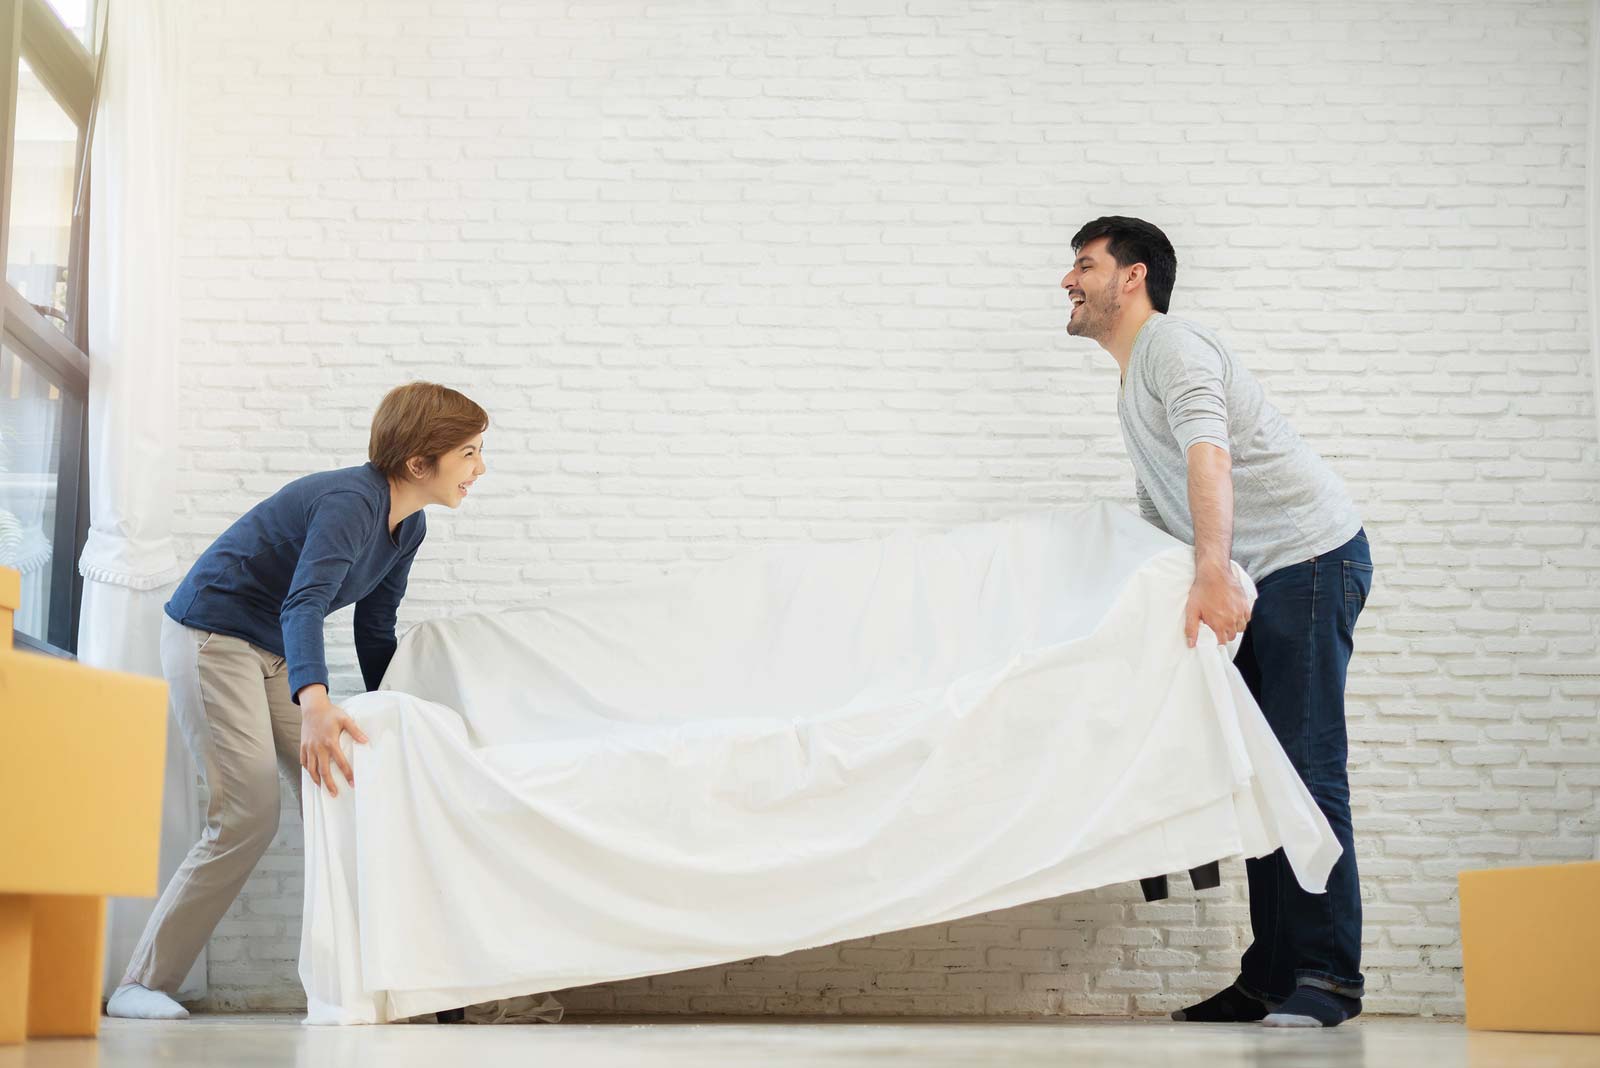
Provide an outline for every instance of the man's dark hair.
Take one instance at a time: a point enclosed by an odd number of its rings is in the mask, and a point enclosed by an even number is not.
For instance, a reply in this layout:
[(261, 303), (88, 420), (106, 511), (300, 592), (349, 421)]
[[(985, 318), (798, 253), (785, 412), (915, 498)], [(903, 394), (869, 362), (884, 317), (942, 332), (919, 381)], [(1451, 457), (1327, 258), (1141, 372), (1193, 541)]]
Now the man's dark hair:
[(1169, 307), (1171, 292), (1175, 282), (1177, 261), (1173, 246), (1165, 234), (1153, 224), (1132, 217), (1108, 216), (1095, 219), (1082, 227), (1072, 239), (1071, 244), (1075, 254), (1087, 243), (1103, 237), (1109, 238), (1107, 249), (1120, 268), (1125, 268), (1142, 262), (1147, 267), (1146, 289), (1152, 305), (1157, 312), (1166, 313)]

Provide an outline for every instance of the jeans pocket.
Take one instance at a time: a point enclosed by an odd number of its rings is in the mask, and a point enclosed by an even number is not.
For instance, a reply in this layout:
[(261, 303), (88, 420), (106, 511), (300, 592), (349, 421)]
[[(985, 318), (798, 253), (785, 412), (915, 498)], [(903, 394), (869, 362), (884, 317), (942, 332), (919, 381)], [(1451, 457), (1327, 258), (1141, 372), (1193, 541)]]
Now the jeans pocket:
[(1358, 611), (1364, 607), (1372, 586), (1374, 569), (1372, 565), (1358, 561), (1346, 560), (1341, 562), (1342, 566), (1344, 593), (1346, 601), (1355, 605)]
[(198, 654), (205, 651), (208, 646), (217, 635), (213, 632), (192, 629), (197, 641), (196, 652)]

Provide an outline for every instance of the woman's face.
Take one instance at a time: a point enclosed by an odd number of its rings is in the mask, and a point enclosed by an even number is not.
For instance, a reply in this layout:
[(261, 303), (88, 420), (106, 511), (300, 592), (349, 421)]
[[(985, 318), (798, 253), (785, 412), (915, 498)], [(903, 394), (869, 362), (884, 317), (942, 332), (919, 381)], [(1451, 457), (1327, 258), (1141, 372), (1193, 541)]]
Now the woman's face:
[(414, 484), (423, 491), (429, 502), (456, 508), (462, 504), (476, 479), (487, 470), (483, 460), (483, 436), (479, 435), (440, 457), (432, 473), (420, 476), (413, 474)]

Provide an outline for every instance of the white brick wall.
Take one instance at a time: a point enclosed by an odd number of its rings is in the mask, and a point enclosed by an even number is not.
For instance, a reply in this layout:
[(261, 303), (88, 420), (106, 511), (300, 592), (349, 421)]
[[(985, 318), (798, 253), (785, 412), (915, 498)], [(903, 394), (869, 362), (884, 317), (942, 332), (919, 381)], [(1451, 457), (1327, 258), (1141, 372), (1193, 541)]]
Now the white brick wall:
[[(1182, 261), (1174, 310), (1219, 327), (1362, 502), (1379, 569), (1349, 689), (1371, 1011), (1454, 1013), (1462, 1008), (1454, 876), (1460, 868), (1594, 858), (1600, 781), (1600, 506), (1583, 269), (1587, 6), (1583, 1), (1135, 4), (890, 0), (587, 4), (224, 0), (195, 20), (187, 65), (181, 538), (192, 555), (244, 508), (296, 474), (362, 460), (368, 415), (386, 386), (420, 376), (464, 387), (491, 407), (490, 474), (462, 514), (436, 516), (402, 620), (520, 601), (559, 587), (617, 582), (774, 540), (854, 538), (1130, 493), (1109, 356), (1066, 334), (1059, 281), (1078, 224), (1114, 210), (1147, 216), (1169, 230)], [(570, 993), (573, 1008), (602, 1012), (995, 1013), (1161, 1012), (1228, 981), (1247, 935), (1241, 866), (1220, 890), (1146, 906), (1125, 886), (811, 952)], [(299, 822), (288, 816), (280, 840), (212, 942), (214, 1005), (295, 1007)], [(330, 625), (341, 693), (357, 686), (344, 619)]]

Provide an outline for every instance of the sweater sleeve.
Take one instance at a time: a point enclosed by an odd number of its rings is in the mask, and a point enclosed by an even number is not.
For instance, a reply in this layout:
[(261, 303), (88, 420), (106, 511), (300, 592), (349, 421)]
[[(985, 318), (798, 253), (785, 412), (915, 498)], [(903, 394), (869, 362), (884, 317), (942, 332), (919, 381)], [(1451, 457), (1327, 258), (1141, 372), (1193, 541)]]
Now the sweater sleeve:
[(416, 544), (398, 558), (378, 586), (356, 603), (354, 615), (354, 643), (365, 686), (369, 692), (378, 689), (397, 648), (396, 628), (398, 609), (406, 591), (409, 573), (422, 540), (419, 536)]
[(291, 697), (297, 704), (299, 691), (310, 684), (328, 685), (323, 629), (324, 620), (353, 563), (372, 536), (379, 520), (373, 504), (356, 492), (325, 493), (311, 504), (306, 535), (279, 618), (283, 637)]

